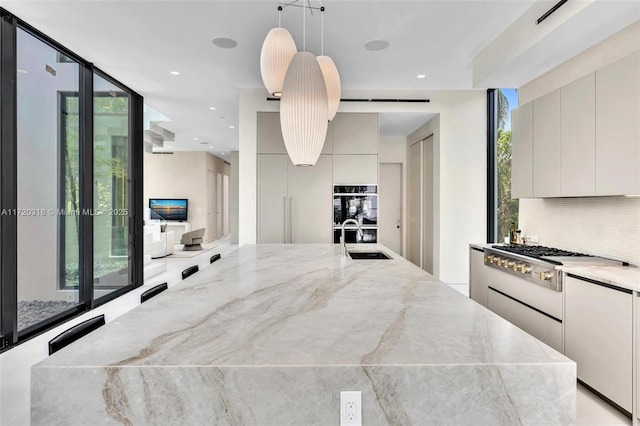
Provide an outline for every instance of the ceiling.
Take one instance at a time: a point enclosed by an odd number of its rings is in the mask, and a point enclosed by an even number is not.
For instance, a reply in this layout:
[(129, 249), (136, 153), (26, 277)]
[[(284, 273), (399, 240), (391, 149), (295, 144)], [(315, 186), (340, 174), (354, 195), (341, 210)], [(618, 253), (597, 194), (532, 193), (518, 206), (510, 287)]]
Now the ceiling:
[[(229, 151), (238, 149), (239, 95), (241, 88), (262, 88), (259, 66), (260, 50), (265, 34), (278, 23), (277, 0), (254, 1), (236, 0), (171, 1), (135, 0), (126, 1), (68, 0), (27, 1), (3, 0), (2, 6), (144, 96), (146, 104), (170, 119), (161, 125), (175, 134), (174, 150), (208, 150), (227, 159)], [(324, 52), (333, 58), (340, 72), (343, 90), (370, 90), (411, 91), (472, 89), (473, 59), (536, 2), (532, 0), (505, 1), (483, 0), (368, 1), (324, 0)], [(431, 117), (393, 114), (382, 118), (384, 133), (390, 128), (388, 136), (410, 133)], [(302, 46), (302, 8), (288, 7), (282, 12), (282, 26), (289, 29), (300, 50)], [(320, 55), (320, 15), (317, 11), (312, 15), (306, 12), (306, 49)], [(534, 62), (533, 74), (538, 75), (569, 58), (556, 55), (553, 64)], [(237, 48), (225, 49), (212, 45), (215, 37), (229, 37), (238, 42)], [(364, 48), (365, 43), (377, 39), (389, 41), (389, 48), (372, 52)], [(598, 0), (614, 4), (632, 1)], [(417, 79), (417, 74), (426, 74), (425, 78)], [(309, 0), (317, 6), (320, 0)]]

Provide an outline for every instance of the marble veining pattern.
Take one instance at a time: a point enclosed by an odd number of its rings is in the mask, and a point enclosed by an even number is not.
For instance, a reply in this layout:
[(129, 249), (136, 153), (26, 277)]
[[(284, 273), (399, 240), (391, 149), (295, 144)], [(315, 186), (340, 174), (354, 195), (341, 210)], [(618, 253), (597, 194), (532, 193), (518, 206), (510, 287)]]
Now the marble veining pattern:
[(364, 425), (444, 424), (571, 424), (575, 422), (575, 363), (391, 252), (394, 260), (356, 261), (340, 256), (338, 245), (246, 245), (176, 286), (43, 361), (32, 368), (32, 424), (125, 424), (185, 424), (274, 425), (339, 424), (339, 390), (362, 390)]

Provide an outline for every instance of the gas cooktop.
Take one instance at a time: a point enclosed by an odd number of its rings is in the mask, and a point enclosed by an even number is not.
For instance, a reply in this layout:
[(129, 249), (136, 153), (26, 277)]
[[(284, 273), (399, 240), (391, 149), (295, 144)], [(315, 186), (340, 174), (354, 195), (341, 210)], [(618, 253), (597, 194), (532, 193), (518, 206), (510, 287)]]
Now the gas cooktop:
[(542, 246), (512, 245), (493, 245), (485, 250), (484, 264), (518, 276), (524, 279), (556, 291), (562, 291), (561, 267), (576, 265), (584, 266), (591, 265), (619, 265), (621, 262), (566, 250)]
[(548, 260), (542, 258), (551, 257), (594, 257), (590, 255), (560, 249), (541, 246), (513, 245), (493, 245), (492, 248), (534, 258)]

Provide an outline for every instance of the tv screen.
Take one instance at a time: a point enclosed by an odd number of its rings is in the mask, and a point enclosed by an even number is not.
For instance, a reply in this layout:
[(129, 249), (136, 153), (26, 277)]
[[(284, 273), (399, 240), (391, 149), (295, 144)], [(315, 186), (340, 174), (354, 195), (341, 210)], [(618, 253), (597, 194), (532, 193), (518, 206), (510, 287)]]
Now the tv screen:
[(149, 199), (150, 217), (151, 219), (155, 219), (171, 221), (187, 221), (188, 199), (159, 199), (153, 198)]

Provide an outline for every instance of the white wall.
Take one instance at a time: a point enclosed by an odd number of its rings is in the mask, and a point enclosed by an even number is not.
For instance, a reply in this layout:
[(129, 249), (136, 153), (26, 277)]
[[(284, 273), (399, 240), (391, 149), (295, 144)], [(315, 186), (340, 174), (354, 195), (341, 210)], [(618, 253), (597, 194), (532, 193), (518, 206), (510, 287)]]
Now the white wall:
[[(215, 194), (216, 188), (208, 187), (207, 172), (219, 173), (223, 176), (229, 176), (233, 168), (218, 157), (206, 152), (192, 152), (184, 151), (171, 154), (144, 154), (144, 190), (145, 206), (148, 206), (148, 198), (188, 198), (188, 220), (192, 230), (200, 228), (207, 228), (208, 200), (213, 200), (213, 215), (217, 211), (223, 212), (224, 206), (216, 209), (217, 200)], [(216, 238), (211, 229), (205, 236), (205, 241), (210, 241)]]
[(445, 283), (468, 283), (468, 243), (486, 240), (486, 91), (457, 91), (455, 92), (441, 92), (438, 97), (438, 102), (435, 106), (439, 115), (407, 137), (407, 149), (412, 144), (433, 134), (434, 177), (433, 200), (433, 258), (434, 276)]
[[(527, 235), (537, 235), (541, 244), (613, 258), (640, 265), (640, 199), (632, 197), (592, 197), (588, 198), (545, 199), (520, 199), (519, 227)], [(632, 25), (571, 59), (545, 74), (519, 88), (520, 104), (526, 103), (619, 59), (640, 50), (640, 21)]]
[(239, 131), (239, 183), (238, 236), (238, 244), (256, 243), (257, 221), (257, 111), (279, 111), (279, 103), (266, 101), (267, 93), (265, 89), (242, 89), (240, 94)]
[(207, 227), (207, 201), (206, 196), (207, 174), (207, 152), (176, 152), (172, 154), (144, 154), (144, 202), (147, 207), (149, 198), (188, 198), (188, 220), (192, 230)]
[(229, 223), (231, 238), (231, 244), (239, 244), (239, 198), (240, 194), (239, 185), (239, 171), (240, 157), (238, 151), (231, 151), (231, 161), (235, 166), (231, 168), (230, 181), (229, 187), (230, 197), (229, 219)]

